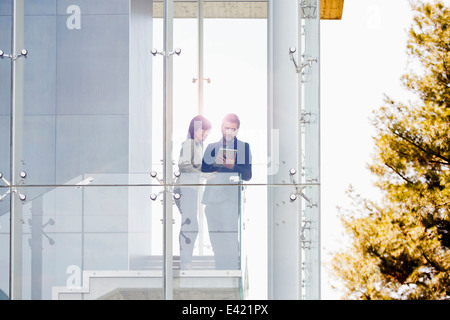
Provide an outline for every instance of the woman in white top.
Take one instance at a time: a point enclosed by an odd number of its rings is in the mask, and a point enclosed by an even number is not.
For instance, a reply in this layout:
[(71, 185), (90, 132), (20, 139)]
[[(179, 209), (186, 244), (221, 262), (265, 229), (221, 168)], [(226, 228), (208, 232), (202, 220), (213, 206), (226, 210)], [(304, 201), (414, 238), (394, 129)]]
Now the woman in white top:
[(178, 181), (179, 187), (176, 192), (180, 193), (181, 197), (176, 204), (182, 216), (179, 238), (180, 246), (180, 269), (190, 269), (192, 266), (192, 257), (195, 243), (198, 233), (198, 221), (197, 217), (198, 207), (198, 191), (200, 182), (203, 153), (203, 142), (208, 135), (211, 128), (211, 124), (209, 120), (200, 115), (195, 117), (191, 120), (188, 132), (187, 139), (183, 142), (178, 163), (179, 170), (181, 174)]

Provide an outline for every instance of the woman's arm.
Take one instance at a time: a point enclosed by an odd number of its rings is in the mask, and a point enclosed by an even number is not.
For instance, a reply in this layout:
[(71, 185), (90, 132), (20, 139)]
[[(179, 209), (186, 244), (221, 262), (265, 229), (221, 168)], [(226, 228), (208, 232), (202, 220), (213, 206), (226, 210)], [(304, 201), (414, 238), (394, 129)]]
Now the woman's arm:
[(196, 168), (194, 165), (194, 161), (195, 155), (194, 157), (195, 152), (194, 147), (194, 142), (192, 139), (188, 139), (183, 142), (181, 151), (180, 152), (180, 159), (179, 157), (178, 165), (180, 172), (187, 173), (200, 173), (200, 162)]

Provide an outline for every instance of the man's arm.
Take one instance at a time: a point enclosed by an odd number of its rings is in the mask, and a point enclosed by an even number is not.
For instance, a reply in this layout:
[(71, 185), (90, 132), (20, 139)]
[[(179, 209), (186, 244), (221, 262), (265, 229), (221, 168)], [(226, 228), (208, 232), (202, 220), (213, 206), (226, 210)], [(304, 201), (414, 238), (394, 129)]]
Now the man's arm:
[(245, 143), (245, 162), (241, 164), (238, 162), (235, 166), (234, 170), (235, 170), (239, 173), (240, 173), (242, 180), (247, 181), (249, 181), (252, 177), (252, 157), (250, 147), (248, 143)]

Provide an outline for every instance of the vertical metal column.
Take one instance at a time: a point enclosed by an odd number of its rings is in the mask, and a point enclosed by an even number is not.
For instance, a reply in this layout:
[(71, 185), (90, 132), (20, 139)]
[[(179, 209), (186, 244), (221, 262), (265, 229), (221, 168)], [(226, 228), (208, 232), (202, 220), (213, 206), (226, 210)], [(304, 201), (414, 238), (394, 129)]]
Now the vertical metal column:
[(164, 0), (164, 34), (163, 38), (164, 46), (163, 52), (167, 53), (164, 58), (163, 75), (164, 90), (163, 99), (163, 142), (163, 163), (164, 183), (165, 189), (163, 202), (164, 204), (163, 232), (164, 236), (163, 243), (164, 241), (163, 286), (163, 293), (164, 299), (169, 300), (173, 299), (173, 216), (172, 199), (168, 187), (173, 175), (172, 160), (172, 154), (173, 110), (173, 55), (167, 54), (173, 51), (173, 0)]
[[(16, 59), (17, 55), (24, 47), (24, 0), (12, 0), (12, 57), (11, 62), (12, 66), (11, 81), (11, 115), (10, 150), (11, 160), (10, 164), (11, 180), (11, 188), (16, 188), (20, 179), (19, 173), (21, 172), (23, 155), (23, 107), (24, 101), (23, 97), (24, 59)], [(22, 299), (22, 227), (23, 223), (22, 214), (23, 209), (21, 201), (18, 197), (18, 193), (10, 192), (10, 212), (11, 216), (10, 225), (10, 299), (17, 300)]]
[[(290, 193), (295, 187), (289, 184), (291, 168), (298, 172), (299, 162), (298, 156), (299, 152), (298, 147), (299, 132), (298, 75), (289, 58), (289, 48), (298, 43), (298, 0), (268, 0), (268, 126), (269, 130), (268, 143), (269, 156), (279, 158), (280, 164), (278, 170), (268, 175), (268, 251), (269, 299), (300, 299), (301, 252), (299, 242), (300, 222), (300, 201), (289, 201)], [(273, 137), (271, 130), (278, 131), (278, 141), (272, 141)]]
[[(298, 162), (298, 174), (297, 178), (298, 182), (301, 182), (301, 178), (304, 174), (303, 161), (303, 153), (304, 147), (303, 140), (301, 136), (301, 128), (299, 128), (298, 137), (298, 148), (297, 152)], [(298, 36), (298, 48), (297, 52), (301, 53), (303, 49), (302, 31), (301, 18), (301, 11), (297, 9), (297, 17), (298, 25), (297, 23)], [(301, 74), (298, 74), (298, 116), (301, 117), (303, 96)], [(299, 219), (299, 236), (301, 237), (304, 205), (304, 201), (299, 201), (298, 205)], [(300, 286), (299, 293), (299, 299), (302, 299), (303, 295), (302, 296), (303, 273), (300, 269), (299, 276), (299, 282)], [(303, 248), (301, 244), (299, 246), (299, 265), (303, 267)], [(299, 4), (302, 0), (298, 0)]]
[(199, 110), (198, 111), (201, 116), (204, 112), (204, 84), (203, 53), (203, 46), (204, 12), (204, 0), (198, 0), (198, 58), (198, 106)]
[[(198, 114), (203, 116), (204, 112), (204, 0), (198, 0), (198, 17), (197, 15), (198, 22), (197, 27), (198, 25), (198, 75), (197, 79), (198, 83)], [(199, 254), (200, 256), (204, 255), (204, 232), (202, 232), (204, 223), (204, 215), (199, 213), (198, 217), (199, 233), (198, 232)], [(202, 207), (200, 191), (199, 193), (198, 202), (198, 207), (200, 211)], [(198, 186), (197, 188), (203, 190), (204, 187)]]

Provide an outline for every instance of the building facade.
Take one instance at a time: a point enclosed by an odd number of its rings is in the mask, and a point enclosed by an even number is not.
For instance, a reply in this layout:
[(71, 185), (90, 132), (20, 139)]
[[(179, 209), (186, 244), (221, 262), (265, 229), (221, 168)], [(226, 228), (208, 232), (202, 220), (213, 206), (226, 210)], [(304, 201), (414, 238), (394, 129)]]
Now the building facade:
[[(0, 183), (0, 291), (9, 299), (261, 299), (320, 299), (320, 20), (342, 1), (290, 0), (277, 1), (141, 0), (12, 0), (0, 2)], [(231, 174), (226, 181), (209, 183), (206, 176), (193, 183), (178, 166), (180, 150), (192, 118), (200, 114), (209, 119), (212, 126), (202, 148), (221, 139), (222, 118), (229, 113), (238, 114), (240, 122), (237, 138), (248, 143), (251, 149), (252, 176), (250, 180)], [(220, 194), (223, 187), (235, 190), (237, 195), (230, 201), (237, 209), (237, 268), (217, 268), (218, 249), (211, 244), (211, 230), (202, 197), (207, 188)], [(193, 219), (184, 219), (177, 205), (186, 197), (179, 187), (195, 191), (196, 213)], [(189, 268), (184, 268), (180, 257), (188, 244), (193, 253)], [(195, 221), (195, 235), (186, 231)]]

